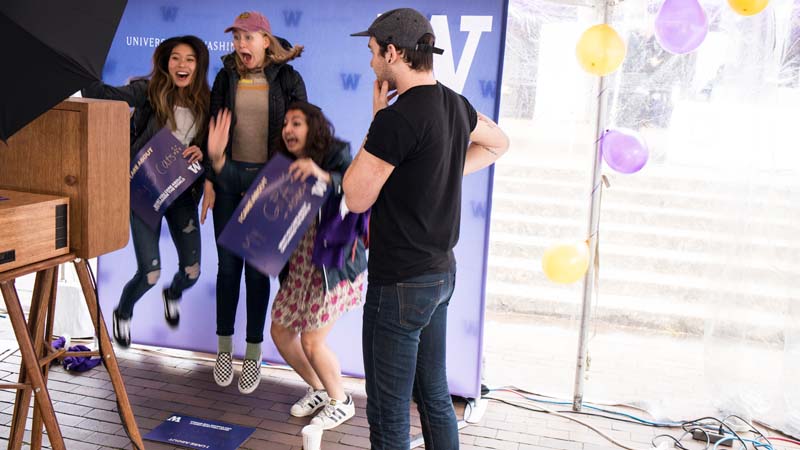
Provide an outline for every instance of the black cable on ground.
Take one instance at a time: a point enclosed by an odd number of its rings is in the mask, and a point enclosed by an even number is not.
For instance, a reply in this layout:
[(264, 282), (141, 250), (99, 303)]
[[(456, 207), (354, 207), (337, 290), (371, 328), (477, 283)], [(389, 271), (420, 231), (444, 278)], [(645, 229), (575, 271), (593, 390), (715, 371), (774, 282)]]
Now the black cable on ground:
[[(486, 396), (487, 399), (494, 400), (513, 406), (534, 411), (547, 413), (573, 421), (582, 425), (588, 428), (610, 442), (626, 450), (642, 450), (624, 444), (590, 424), (569, 416), (557, 411), (542, 407), (535, 407), (532, 405), (522, 404), (499, 398)], [(571, 413), (574, 411), (568, 411)]]

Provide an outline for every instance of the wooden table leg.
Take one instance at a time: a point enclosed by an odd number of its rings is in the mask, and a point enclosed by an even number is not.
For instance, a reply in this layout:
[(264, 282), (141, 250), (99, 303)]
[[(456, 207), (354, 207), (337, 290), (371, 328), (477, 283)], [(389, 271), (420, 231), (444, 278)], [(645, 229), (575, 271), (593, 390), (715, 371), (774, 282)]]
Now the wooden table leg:
[[(50, 269), (52, 275), (51, 285), (48, 297), (40, 299), (45, 309), (40, 307), (36, 330), (34, 335), (36, 340), (41, 339), (42, 342), (38, 344), (34, 343), (34, 348), (40, 352), (38, 356), (41, 358), (49, 354), (48, 350), (51, 346), (51, 341), (53, 326), (57, 285), (58, 281), (57, 272), (57, 266)], [(38, 407), (34, 406), (34, 410), (31, 437), (31, 450), (40, 450), (42, 447), (42, 435), (43, 421), (42, 412)], [(44, 384), (47, 385), (50, 363), (41, 366), (41, 368)], [(42, 335), (42, 327), (44, 330)]]
[[(51, 400), (38, 363), (37, 351), (34, 347), (28, 328), (25, 323), (24, 313), (15, 289), (10, 282), (0, 282), (0, 288), (2, 292), (15, 335), (19, 344), (23, 367), (20, 372), (26, 372), (26, 377), (29, 381), (34, 394), (34, 401), (41, 411), (44, 424), (53, 450), (65, 450), (63, 438), (53, 408)], [(50, 283), (42, 283), (42, 289), (50, 288)], [(17, 426), (15, 432), (19, 433), (19, 429), (24, 427), (24, 422), (21, 426)], [(10, 441), (10, 445), (16, 444)]]
[[(27, 387), (18, 389), (15, 395), (14, 407), (9, 436), (9, 450), (20, 450), (24, 432), (24, 427), (30, 402), (31, 392), (30, 386), (26, 384), (26, 372), (24, 368), (24, 363), (21, 363), (18, 378), (18, 383)], [(6, 290), (13, 291), (16, 296), (16, 290), (14, 284), (14, 280), (2, 283), (3, 295), (6, 305), (11, 299), (5, 294)], [(40, 287), (40, 284), (36, 283), (34, 289), (34, 299)]]
[[(33, 347), (38, 360), (42, 351), (42, 327), (43, 321), (52, 287), (52, 282), (55, 278), (51, 269), (45, 269), (36, 273), (36, 277), (27, 324), (29, 336), (33, 337)], [(28, 383), (28, 388), (17, 391), (10, 436), (15, 438), (12, 442), (20, 442), (25, 428), (32, 391)], [(19, 383), (24, 385), (29, 379), (24, 361), (20, 366)], [(32, 440), (36, 435), (35, 430), (32, 434)], [(39, 369), (38, 363), (34, 369)]]
[(121, 417), (135, 446), (144, 450), (144, 445), (130, 404), (124, 384), (102, 314), (99, 308), (94, 284), (90, 276), (87, 262), (82, 259), (76, 259), (74, 263), (92, 321), (98, 334), (100, 348), (105, 365), (115, 391)]

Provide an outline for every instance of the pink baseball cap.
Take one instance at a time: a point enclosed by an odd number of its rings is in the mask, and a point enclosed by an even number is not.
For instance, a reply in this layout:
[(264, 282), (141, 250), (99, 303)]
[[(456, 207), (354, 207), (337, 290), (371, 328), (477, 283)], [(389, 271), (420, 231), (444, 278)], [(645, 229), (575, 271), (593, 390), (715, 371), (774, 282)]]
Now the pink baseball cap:
[(252, 11), (248, 11), (242, 13), (237, 17), (232, 25), (225, 29), (226, 33), (237, 29), (247, 32), (251, 32), (262, 31), (271, 34), (271, 27), (268, 19), (259, 12)]

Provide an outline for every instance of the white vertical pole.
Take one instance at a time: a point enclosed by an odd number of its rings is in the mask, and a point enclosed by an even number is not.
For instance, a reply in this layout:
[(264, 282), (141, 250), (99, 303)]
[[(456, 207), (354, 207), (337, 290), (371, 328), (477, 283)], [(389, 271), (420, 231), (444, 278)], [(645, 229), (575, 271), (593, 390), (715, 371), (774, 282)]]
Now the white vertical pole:
[[(607, 110), (605, 98), (605, 91), (607, 87), (606, 76), (600, 76), (597, 81), (598, 89), (595, 140), (595, 152), (593, 172), (590, 213), (588, 225), (589, 245), (589, 265), (583, 281), (583, 297), (574, 387), (573, 406), (573, 411), (580, 411), (583, 401), (584, 382), (588, 359), (588, 339), (593, 291), (596, 272), (595, 264), (597, 256), (597, 244), (600, 214), (600, 197), (602, 189), (602, 157), (600, 149), (600, 139), (605, 129)], [(603, 23), (607, 23), (609, 14), (609, 3), (614, 0), (597, 0), (601, 5)]]

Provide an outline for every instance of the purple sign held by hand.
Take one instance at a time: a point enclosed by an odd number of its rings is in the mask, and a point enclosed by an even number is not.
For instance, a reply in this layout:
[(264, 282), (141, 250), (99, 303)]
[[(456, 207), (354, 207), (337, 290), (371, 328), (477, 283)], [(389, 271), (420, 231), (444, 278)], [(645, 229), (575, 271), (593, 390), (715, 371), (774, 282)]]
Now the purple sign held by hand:
[(149, 140), (131, 161), (130, 177), (131, 183), (130, 190), (132, 211), (153, 229), (157, 227), (164, 213), (174, 200), (186, 191), (203, 173), (203, 168), (199, 162), (189, 164), (182, 154), (186, 147), (172, 134), (168, 127), (164, 127)]
[(243, 258), (251, 265), (266, 275), (277, 276), (302, 238), (330, 191), (326, 183), (311, 176), (305, 181), (293, 180), (288, 171), (291, 161), (285, 156), (278, 154), (269, 161), (261, 170), (217, 240), (219, 244)]

